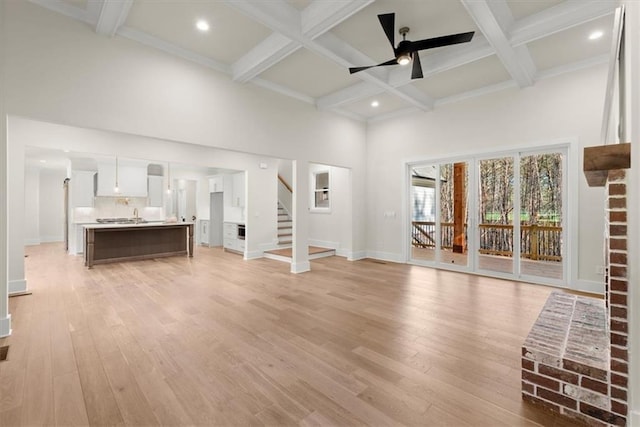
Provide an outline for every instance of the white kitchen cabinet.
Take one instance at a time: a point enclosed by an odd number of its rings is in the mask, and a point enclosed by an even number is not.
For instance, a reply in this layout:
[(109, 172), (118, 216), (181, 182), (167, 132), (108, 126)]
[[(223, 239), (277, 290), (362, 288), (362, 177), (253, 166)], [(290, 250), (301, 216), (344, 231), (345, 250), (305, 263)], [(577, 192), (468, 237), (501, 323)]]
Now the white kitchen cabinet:
[(153, 207), (163, 207), (163, 193), (164, 195), (163, 186), (164, 180), (163, 176), (157, 176), (150, 175), (148, 178), (148, 206)]
[(244, 254), (245, 248), (245, 240), (242, 239), (238, 239), (238, 223), (233, 223), (225, 222), (223, 225), (223, 246), (225, 250), (229, 250), (242, 253)]
[(220, 192), (224, 191), (224, 176), (222, 175), (214, 175), (216, 176), (209, 177), (209, 192), (211, 193)]
[(94, 179), (95, 171), (72, 171), (71, 188), (72, 195), (71, 200), (72, 207), (94, 207), (94, 202), (95, 191), (94, 188)]
[(223, 238), (226, 239), (237, 239), (237, 234), (238, 224), (234, 223), (225, 222), (223, 225)]
[(73, 247), (71, 253), (74, 254), (82, 254), (84, 250), (84, 228), (82, 224), (74, 224), (73, 226), (75, 229), (73, 234), (74, 238)]
[(209, 220), (200, 220), (200, 244), (203, 245), (209, 245), (209, 232), (210, 234), (209, 225), (210, 224)]
[(241, 172), (232, 175), (233, 188), (232, 193), (232, 206), (237, 207), (245, 207), (245, 193), (246, 195), (245, 186), (245, 173)]
[(147, 189), (148, 185), (147, 180), (147, 166), (142, 166), (120, 164), (118, 168), (118, 180), (119, 193), (115, 193), (114, 189), (116, 182), (116, 176), (115, 163), (98, 163), (98, 181), (97, 196), (125, 197), (147, 197), (148, 193)]

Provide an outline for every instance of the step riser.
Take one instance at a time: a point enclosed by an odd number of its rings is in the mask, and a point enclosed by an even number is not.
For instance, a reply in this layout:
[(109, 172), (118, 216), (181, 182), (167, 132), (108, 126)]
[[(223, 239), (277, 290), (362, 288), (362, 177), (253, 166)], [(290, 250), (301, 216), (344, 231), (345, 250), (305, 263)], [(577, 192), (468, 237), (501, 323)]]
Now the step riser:
[(293, 224), (292, 219), (278, 201), (278, 208), (277, 215), (278, 219), (277, 224), (277, 244), (278, 248), (286, 248), (291, 247), (292, 243)]

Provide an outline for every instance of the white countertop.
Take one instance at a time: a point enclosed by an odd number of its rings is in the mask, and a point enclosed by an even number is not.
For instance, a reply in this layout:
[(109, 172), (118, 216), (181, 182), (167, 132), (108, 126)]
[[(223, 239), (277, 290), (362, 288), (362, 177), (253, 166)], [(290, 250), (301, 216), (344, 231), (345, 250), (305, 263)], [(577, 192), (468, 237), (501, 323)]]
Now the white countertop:
[(193, 222), (175, 222), (171, 223), (159, 222), (147, 222), (145, 223), (132, 224), (130, 223), (121, 224), (115, 223), (111, 223), (97, 224), (99, 223), (83, 224), (84, 228), (91, 229), (100, 229), (123, 228), (137, 228), (165, 226), (182, 226), (193, 225)]
[(245, 222), (243, 221), (223, 221), (223, 223), (236, 224), (241, 225), (245, 225)]

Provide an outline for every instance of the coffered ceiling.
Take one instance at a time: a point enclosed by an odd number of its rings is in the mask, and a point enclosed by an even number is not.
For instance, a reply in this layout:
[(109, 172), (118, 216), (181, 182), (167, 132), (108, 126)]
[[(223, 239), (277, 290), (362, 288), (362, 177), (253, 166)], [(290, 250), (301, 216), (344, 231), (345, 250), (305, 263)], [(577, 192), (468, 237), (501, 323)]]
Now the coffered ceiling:
[[(613, 12), (619, 1), (612, 0), (245, 0), (30, 0), (39, 5), (89, 24), (87, 30), (109, 37), (124, 37), (225, 73), (237, 84), (254, 84), (314, 105), (319, 109), (332, 111), (361, 120), (377, 120), (418, 111), (429, 111), (441, 105), (508, 88), (526, 88), (545, 78), (608, 62), (612, 41)], [(420, 52), (424, 79), (410, 80), (411, 68), (398, 65), (375, 68), (351, 75), (348, 67), (378, 64), (393, 58), (393, 52), (377, 19), (378, 13), (396, 13), (396, 28), (411, 27), (407, 39), (415, 40), (468, 31), (476, 31), (472, 42)], [(197, 20), (205, 20), (209, 25), (207, 32), (196, 29)], [(602, 31), (603, 36), (594, 40), (588, 38), (594, 31)]]

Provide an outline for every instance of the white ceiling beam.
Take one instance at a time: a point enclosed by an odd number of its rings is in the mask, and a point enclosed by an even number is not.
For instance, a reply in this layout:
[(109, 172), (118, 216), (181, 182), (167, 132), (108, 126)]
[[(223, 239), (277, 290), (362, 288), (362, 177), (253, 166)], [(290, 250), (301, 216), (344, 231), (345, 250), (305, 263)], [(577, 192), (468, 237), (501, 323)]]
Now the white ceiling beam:
[(376, 0), (363, 0), (333, 1), (316, 1), (311, 1), (311, 4), (301, 12), (301, 25), (303, 34), (309, 39), (313, 39), (328, 31), (375, 1)]
[(495, 50), (496, 54), (519, 87), (527, 87), (533, 84), (535, 70), (531, 70), (528, 65), (532, 64), (532, 60), (529, 64), (520, 61), (520, 58), (526, 54), (522, 51), (518, 54), (510, 43), (507, 33), (493, 12), (491, 7), (486, 0), (460, 0), (486, 38)]
[(117, 33), (120, 36), (154, 48), (189, 61), (209, 68), (227, 74), (231, 73), (230, 67), (225, 63), (218, 61), (165, 41), (149, 34), (126, 26), (121, 26)]
[(255, 1), (245, 0), (222, 0), (226, 5), (244, 14), (250, 18), (259, 22), (270, 29), (302, 44), (304, 40), (302, 36), (301, 21), (300, 12), (284, 0)]
[(232, 80), (239, 82), (245, 82), (253, 78), (299, 49), (302, 45), (298, 42), (291, 39), (279, 33), (275, 32), (269, 36), (232, 64)]
[[(328, 31), (327, 33), (306, 44), (307, 48), (331, 60), (345, 69), (345, 73), (349, 71), (346, 69), (354, 64), (360, 64), (375, 63), (372, 59)], [(377, 67), (355, 74), (361, 79), (377, 86), (387, 92), (403, 99), (409, 103), (425, 111), (430, 111), (433, 107), (433, 100), (428, 96), (420, 91), (406, 90), (392, 86), (389, 82), (390, 67)], [(322, 101), (321, 103), (316, 105), (323, 105)]]
[[(556, 32), (561, 31), (594, 19), (614, 13), (618, 0), (585, 0), (580, 2), (568, 0), (563, 3), (530, 16), (514, 22), (511, 26), (510, 42), (512, 46), (517, 46), (531, 42)], [(429, 56), (429, 60), (422, 60), (423, 70), (425, 77), (475, 61), (494, 54), (494, 50), (482, 35), (476, 34), (470, 43), (449, 47)], [(317, 99), (317, 104), (328, 109), (335, 105), (341, 105), (368, 97), (368, 91), (361, 88), (357, 88), (363, 95), (359, 97), (355, 96), (350, 86)], [(411, 79), (403, 69), (398, 68), (390, 73), (389, 83), (394, 86), (399, 86), (411, 83)], [(536, 79), (541, 75), (537, 73)]]
[(335, 108), (369, 97), (385, 92), (385, 90), (379, 86), (365, 81), (363, 81), (350, 86), (345, 89), (320, 98), (316, 102), (317, 108), (323, 110)]
[[(602, 55), (553, 68), (536, 73), (536, 79), (537, 81), (561, 75), (578, 71), (595, 66), (606, 64), (609, 59), (609, 54)], [(475, 97), (510, 89), (518, 88), (516, 84), (513, 80), (509, 80), (469, 91), (452, 95), (448, 97), (438, 99), (435, 103), (436, 107), (457, 102)]]
[[(302, 20), (298, 11), (282, 0), (273, 0), (265, 2), (252, 2), (248, 0), (224, 0), (226, 4), (232, 7), (286, 37), (299, 43), (310, 50), (333, 61), (337, 64), (346, 68), (358, 63), (374, 63), (374, 61), (326, 30), (322, 33), (321, 28), (329, 28), (329, 21), (325, 18), (329, 15), (325, 6), (317, 6), (323, 13), (318, 12), (314, 14), (317, 24), (312, 24), (311, 18), (307, 18), (307, 25), (316, 36), (314, 40), (302, 32)], [(388, 84), (388, 71), (380, 70), (373, 70), (369, 72), (358, 73), (359, 78), (379, 86), (386, 91), (400, 97), (411, 104), (425, 111), (432, 109), (433, 103), (431, 98), (418, 91), (398, 89)], [(357, 7), (365, 7), (367, 1), (356, 1), (354, 6), (348, 7), (344, 6), (334, 10), (341, 10), (342, 14), (337, 12), (333, 13), (334, 19), (340, 19), (345, 13), (358, 11)], [(334, 3), (339, 6), (342, 2), (320, 2), (323, 3)], [(242, 72), (251, 73), (246, 70)]]
[[(299, 26), (288, 22), (279, 22), (268, 16), (273, 13), (286, 11), (285, 16), (290, 15), (293, 20), (297, 13), (290, 9), (290, 5), (270, 5), (271, 9), (259, 5), (228, 0), (227, 3), (252, 17), (261, 16), (263, 21), (276, 31), (270, 36), (251, 50), (232, 65), (233, 81), (246, 82), (282, 60), (300, 48), (305, 40), (314, 38), (324, 33), (373, 2), (375, 0), (355, 0), (338, 2), (314, 1), (299, 15), (300, 22)], [(286, 31), (282, 31), (282, 25), (289, 27)], [(284, 34), (295, 35), (296, 37), (289, 37)]]
[[(476, 34), (471, 42), (447, 47), (439, 51), (428, 56), (422, 56), (421, 62), (423, 71), (424, 78), (467, 64), (492, 55), (495, 53), (494, 49), (484, 37), (482, 34)], [(389, 83), (395, 87), (406, 85), (411, 83), (410, 73), (404, 67), (394, 67), (389, 76)]]
[(578, 2), (568, 0), (560, 4), (520, 20), (514, 23), (511, 29), (510, 41), (513, 47), (531, 42), (550, 35), (601, 17), (606, 15), (613, 14), (619, 3), (617, 0), (583, 0)]
[(133, 0), (104, 0), (99, 14), (95, 29), (96, 33), (110, 37), (113, 37), (121, 26), (125, 21), (132, 6)]
[(258, 78), (256, 78), (251, 80), (251, 83), (264, 88), (284, 95), (291, 98), (297, 99), (306, 103), (314, 105), (312, 104), (316, 103), (314, 98), (296, 91), (284, 86), (277, 84), (273, 82)]
[(102, 6), (102, 2), (100, 1), (88, 1), (86, 7), (86, 11), (89, 16), (93, 18), (94, 26), (97, 22), (101, 12)]

